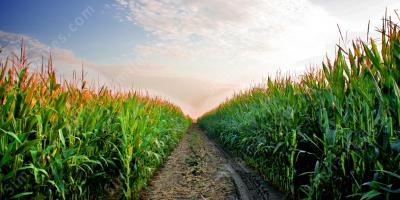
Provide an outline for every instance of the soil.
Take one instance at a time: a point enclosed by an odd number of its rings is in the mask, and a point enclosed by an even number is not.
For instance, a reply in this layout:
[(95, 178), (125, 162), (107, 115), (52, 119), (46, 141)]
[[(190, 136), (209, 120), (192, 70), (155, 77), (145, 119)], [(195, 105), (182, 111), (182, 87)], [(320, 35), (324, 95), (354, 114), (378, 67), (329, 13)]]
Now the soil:
[(205, 133), (196, 125), (193, 125), (182, 139), (180, 143), (167, 159), (163, 166), (155, 175), (151, 181), (148, 188), (142, 193), (142, 199), (157, 200), (197, 200), (195, 199), (219, 200), (223, 199), (230, 200), (242, 199), (243, 200), (263, 199), (267, 200), (284, 199), (284, 195), (276, 191), (265, 182), (257, 172), (248, 167), (239, 159), (233, 157), (222, 149), (215, 143), (207, 137)]

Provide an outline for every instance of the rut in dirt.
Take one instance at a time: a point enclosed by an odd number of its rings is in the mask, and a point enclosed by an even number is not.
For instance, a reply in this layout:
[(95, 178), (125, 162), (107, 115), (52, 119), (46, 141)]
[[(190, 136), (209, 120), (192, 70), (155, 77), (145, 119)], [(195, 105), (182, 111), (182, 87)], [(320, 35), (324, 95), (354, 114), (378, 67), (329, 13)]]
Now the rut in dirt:
[(284, 199), (284, 195), (275, 190), (255, 171), (248, 167), (239, 159), (230, 155), (210, 139), (207, 136), (196, 124), (193, 124), (186, 135), (182, 139), (180, 143), (168, 158), (164, 165), (155, 175), (150, 183), (150, 185), (142, 195), (142, 199), (190, 200), (198, 199), (219, 200), (223, 199), (230, 200), (234, 200), (238, 199), (247, 200), (259, 199), (264, 200), (273, 200)]

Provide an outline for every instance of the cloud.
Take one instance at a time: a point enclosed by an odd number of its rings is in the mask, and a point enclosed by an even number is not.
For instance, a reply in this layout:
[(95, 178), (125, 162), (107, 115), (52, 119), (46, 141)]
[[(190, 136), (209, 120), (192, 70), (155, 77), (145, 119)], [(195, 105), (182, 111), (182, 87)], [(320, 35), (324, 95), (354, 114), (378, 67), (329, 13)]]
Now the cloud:
[(33, 71), (41, 69), (42, 61), (46, 68), (48, 64), (48, 59), (52, 56), (53, 66), (56, 71), (58, 76), (71, 81), (74, 73), (81, 74), (82, 66), (83, 63), (85, 68), (86, 80), (93, 84), (95, 83), (108, 84), (112, 82), (110, 78), (107, 74), (103, 74), (99, 68), (91, 62), (78, 57), (71, 51), (67, 49), (57, 48), (53, 48), (28, 35), (8, 32), (0, 31), (0, 46), (3, 46), (3, 50), (0, 54), (0, 60), (4, 61), (7, 59), (11, 60), (15, 58), (15, 56), (20, 56), (21, 46), (23, 40), (23, 46), (25, 47), (29, 65), (28, 67)]
[[(100, 77), (100, 83), (119, 90), (131, 91), (132, 90), (139, 91), (143, 93), (164, 98), (182, 107), (185, 112), (195, 117), (202, 115), (201, 111), (210, 108), (204, 105), (216, 105), (225, 98), (232, 93), (234, 85), (223, 85), (210, 82), (191, 77), (186, 77), (170, 71), (169, 68), (164, 65), (147, 61), (146, 64), (142, 64), (137, 60), (134, 62), (121, 65), (95, 64), (91, 61), (80, 59), (70, 50), (58, 48), (51, 48), (38, 40), (27, 35), (11, 33), (0, 31), (0, 46), (6, 45), (0, 55), (0, 59), (3, 60), (14, 55), (19, 55), (22, 37), (24, 39), (24, 43), (30, 63), (30, 67), (34, 70), (41, 66), (42, 58), (48, 58), (51, 52), (53, 58), (53, 62), (58, 75), (60, 75), (69, 80), (72, 78), (73, 71), (80, 73), (82, 63), (84, 63), (84, 69), (86, 73), (86, 80), (90, 83), (96, 83)], [(148, 51), (153, 52), (150, 48)]]
[[(378, 1), (374, 0), (365, 0), (361, 1), (357, 0), (337, 0), (333, 1), (319, 0), (309, 0), (313, 3), (324, 8), (328, 12), (336, 17), (340, 18), (340, 19), (344, 20), (343, 23), (347, 23), (345, 22), (348, 21), (358, 27), (361, 26), (364, 30), (366, 22), (370, 19), (383, 16), (387, 7), (390, 13), (393, 9), (398, 9), (400, 4), (394, 0), (382, 0)], [(357, 10), (355, 13), (355, 8)]]
[[(337, 20), (323, 9), (305, 0), (271, 0), (267, 1), (253, 0), (234, 0), (230, 1), (220, 0), (190, 1), (148, 0), (119, 0), (120, 5), (129, 11), (127, 19), (142, 27), (156, 37), (156, 41), (147, 43), (136, 47), (137, 54), (147, 58), (156, 58), (163, 63), (173, 63), (177, 70), (185, 70), (185, 68), (195, 68), (196, 73), (203, 73), (203, 77), (209, 77), (211, 69), (213, 75), (223, 73), (224, 75), (215, 78), (230, 79), (238, 76), (237, 71), (245, 68), (260, 69), (264, 72), (274, 72), (278, 67), (284, 67), (303, 59), (325, 54), (327, 45), (333, 46), (337, 35), (336, 26), (331, 26)], [(227, 69), (232, 69), (232, 73), (226, 76)], [(319, 30), (325, 30), (324, 34)]]
[(54, 57), (54, 62), (65, 65), (66, 64), (69, 66), (76, 65), (80, 65), (81, 59), (77, 58), (72, 51), (66, 49), (56, 48), (51, 48), (47, 45), (43, 43), (38, 40), (27, 35), (0, 31), (0, 45), (4, 46), (3, 52), (0, 54), (0, 58), (4, 59), (9, 58), (11, 59), (14, 55), (19, 55), (22, 41), (26, 50), (27, 56), (30, 60), (32, 69), (41, 65), (43, 56), (46, 60), (52, 53), (53, 59)]
[[(372, 27), (379, 26), (381, 17), (384, 13), (385, 6), (390, 6), (389, 10), (400, 4), (392, 1), (377, 1), (369, 0), (361, 3), (355, 0), (323, 1), (319, 0), (156, 0), (114, 0), (118, 7), (116, 15), (119, 19), (127, 20), (146, 31), (150, 35), (147, 40), (132, 47), (132, 51), (113, 59), (127, 62), (118, 65), (98, 64), (89, 60), (83, 60), (90, 78), (97, 79), (97, 74), (109, 84), (115, 84), (122, 88), (146, 91), (166, 98), (177, 104), (193, 116), (197, 116), (215, 106), (239, 90), (260, 82), (267, 76), (274, 76), (278, 71), (300, 73), (312, 64), (319, 64), (327, 54), (331, 58), (334, 54), (335, 45), (339, 40), (339, 33), (336, 25), (339, 24), (343, 33), (348, 35), (349, 40), (358, 37), (365, 37), (368, 20), (372, 20)], [(82, 60), (71, 51), (64, 49), (51, 49), (59, 70), (67, 74), (73, 69), (79, 70)], [(47, 56), (49, 51), (48, 46), (29, 36), (0, 32), (0, 41), (19, 41), (22, 36), (24, 37), (33, 57)], [(7, 51), (18, 51), (19, 45), (12, 44)]]
[[(365, 38), (368, 20), (372, 20), (372, 27), (379, 25), (385, 6), (394, 6), (393, 2), (367, 0), (367, 3), (353, 0), (324, 1), (320, 0), (203, 0), (115, 0), (118, 4), (127, 11), (125, 19), (141, 27), (153, 36), (153, 40), (146, 42), (135, 47), (135, 54), (144, 66), (149, 61), (154, 65), (163, 65), (172, 71), (209, 82), (231, 85), (229, 92), (237, 88), (242, 88), (260, 81), (267, 76), (274, 76), (278, 71), (285, 72), (299, 73), (304, 71), (311, 65), (319, 64), (326, 56), (333, 57), (335, 53), (335, 45), (340, 39), (337, 23), (341, 26), (343, 32), (348, 35), (348, 40), (360, 37)], [(198, 109), (209, 108), (213, 105), (205, 103)], [(220, 88), (210, 88), (209, 91), (218, 91)]]

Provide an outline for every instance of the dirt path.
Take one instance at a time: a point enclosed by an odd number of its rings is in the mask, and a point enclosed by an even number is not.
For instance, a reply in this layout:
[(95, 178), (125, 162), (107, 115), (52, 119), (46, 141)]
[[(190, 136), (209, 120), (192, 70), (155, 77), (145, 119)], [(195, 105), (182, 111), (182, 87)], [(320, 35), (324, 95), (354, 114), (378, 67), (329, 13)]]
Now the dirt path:
[(163, 168), (160, 169), (153, 178), (149, 187), (142, 195), (143, 199), (182, 200), (193, 200), (198, 199), (219, 200), (223, 199), (230, 200), (240, 199), (244, 200), (253, 199), (261, 199), (270, 200), (281, 199), (284, 197), (276, 192), (263, 181), (258, 174), (245, 166), (242, 162), (235, 159), (221, 149), (202, 132), (197, 125), (193, 125), (177, 147), (168, 158)]

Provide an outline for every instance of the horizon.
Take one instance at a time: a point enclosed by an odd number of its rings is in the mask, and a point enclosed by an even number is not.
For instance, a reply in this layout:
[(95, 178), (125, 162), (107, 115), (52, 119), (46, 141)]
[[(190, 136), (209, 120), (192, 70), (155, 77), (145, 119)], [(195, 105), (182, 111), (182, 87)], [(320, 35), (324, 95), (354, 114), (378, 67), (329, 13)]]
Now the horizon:
[[(18, 52), (21, 38), (23, 38), (33, 67), (41, 62), (41, 56), (48, 57), (51, 52), (57, 73), (68, 79), (72, 77), (73, 70), (79, 72), (83, 62), (88, 82), (100, 80), (102, 84), (109, 86), (117, 85), (122, 90), (130, 90), (146, 92), (150, 95), (160, 97), (180, 107), (183, 111), (194, 119), (213, 109), (235, 94), (259, 84), (267, 77), (274, 77), (278, 72), (296, 74), (304, 73), (309, 67), (318, 67), (325, 57), (333, 57), (340, 35), (337, 25), (344, 34), (346, 42), (359, 38), (366, 38), (369, 19), (371, 21), (370, 38), (380, 37), (375, 29), (380, 27), (382, 17), (387, 9), (389, 14), (400, 7), (400, 2), (387, 0), (378, 2), (369, 0), (361, 5), (357, 13), (351, 11), (358, 1), (339, 0), (334, 3), (321, 0), (288, 0), (284, 1), (274, 0), (266, 1), (248, 0), (244, 1), (236, 0), (227, 3), (221, 0), (194, 1), (140, 0), (136, 1), (132, 0), (72, 1), (76, 4), (46, 0), (39, 2), (23, 1), (1, 2), (2, 7), (7, 9), (0, 16), (4, 20), (0, 25), (0, 46), (4, 46), (0, 59)], [(370, 13), (380, 13), (371, 16)]]

